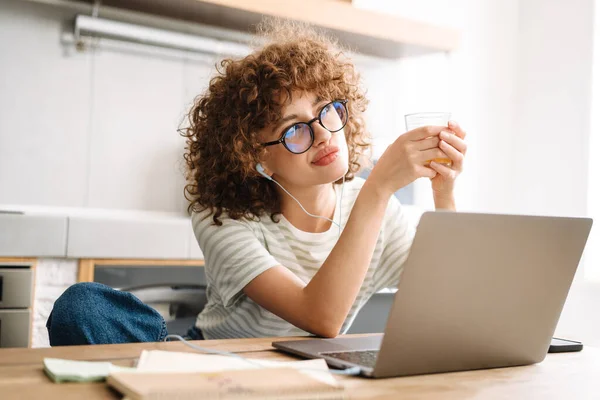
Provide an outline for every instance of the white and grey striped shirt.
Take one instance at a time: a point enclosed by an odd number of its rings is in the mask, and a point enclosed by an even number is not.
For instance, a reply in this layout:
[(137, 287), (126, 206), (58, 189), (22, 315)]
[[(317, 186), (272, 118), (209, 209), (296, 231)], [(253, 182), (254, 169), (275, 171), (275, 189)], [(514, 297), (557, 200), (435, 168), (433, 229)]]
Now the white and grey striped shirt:
[[(309, 282), (323, 263), (338, 240), (338, 227), (332, 224), (328, 231), (320, 233), (309, 233), (297, 229), (280, 214), (280, 223), (275, 223), (266, 214), (259, 221), (233, 220), (224, 215), (220, 218), (223, 223), (220, 227), (212, 224), (212, 217), (207, 212), (194, 214), (192, 218), (194, 232), (205, 258), (205, 269), (208, 286), (208, 303), (197, 319), (196, 325), (207, 339), (278, 336), (300, 336), (309, 334), (263, 308), (243, 294), (243, 288), (257, 276), (272, 267), (281, 265), (287, 268), (305, 282)], [(357, 297), (347, 316), (341, 331), (346, 332), (360, 309), (374, 293), (384, 288), (396, 286), (414, 236), (414, 230), (397, 199), (393, 196), (389, 201), (368, 272)], [(364, 179), (356, 178), (344, 185), (341, 213), (342, 228), (346, 223), (358, 195), (364, 183)], [(334, 220), (339, 221), (341, 210), (337, 207)], [(336, 185), (336, 194), (340, 196), (340, 185)]]

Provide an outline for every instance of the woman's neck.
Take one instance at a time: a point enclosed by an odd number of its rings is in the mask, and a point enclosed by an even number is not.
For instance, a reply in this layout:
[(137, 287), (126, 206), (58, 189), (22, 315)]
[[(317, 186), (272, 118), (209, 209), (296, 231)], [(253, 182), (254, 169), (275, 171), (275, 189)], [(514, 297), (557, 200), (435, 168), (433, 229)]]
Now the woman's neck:
[[(333, 219), (336, 207), (337, 197), (333, 184), (325, 184), (306, 188), (289, 188), (284, 186), (302, 205), (311, 214)], [(331, 227), (331, 222), (321, 218), (311, 217), (304, 212), (293, 198), (278, 187), (281, 198), (281, 210), (286, 219), (295, 227), (301, 231), (318, 233), (327, 231)]]

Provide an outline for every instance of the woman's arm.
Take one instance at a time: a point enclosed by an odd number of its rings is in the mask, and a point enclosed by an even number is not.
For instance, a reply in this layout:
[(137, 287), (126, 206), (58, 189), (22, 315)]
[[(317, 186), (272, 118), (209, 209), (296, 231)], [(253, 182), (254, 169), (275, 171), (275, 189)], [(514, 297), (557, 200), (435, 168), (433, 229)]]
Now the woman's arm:
[(437, 137), (443, 128), (429, 126), (410, 131), (400, 137), (387, 149), (369, 176), (358, 196), (344, 230), (337, 243), (315, 276), (306, 284), (286, 268), (282, 266), (274, 267), (262, 273), (244, 287), (244, 293), (258, 304), (303, 330), (325, 337), (335, 337), (339, 332), (356, 298), (370, 264), (388, 202), (395, 191), (420, 177), (434, 177), (436, 173), (423, 165), (430, 159), (445, 156), (438, 147), (439, 141)]
[(454, 193), (455, 181), (462, 171), (467, 148), (465, 141), (466, 133), (456, 122), (450, 120), (449, 129), (440, 133), (440, 142), (439, 147), (452, 161), (452, 165), (449, 167), (433, 162), (430, 167), (438, 173), (432, 180), (432, 187), (435, 206), (436, 210), (445, 210), (456, 211)]
[(456, 206), (455, 202), (454, 195), (451, 195), (446, 197), (444, 196), (434, 195), (434, 205), (436, 210), (443, 210), (456, 211)]
[(370, 262), (389, 198), (387, 194), (378, 190), (367, 180), (358, 196), (344, 230), (328, 257), (314, 277), (307, 285), (285, 267), (280, 266), (269, 269), (250, 282), (244, 289), (244, 293), (260, 305), (296, 326), (302, 329), (320, 336), (336, 337), (360, 289)]

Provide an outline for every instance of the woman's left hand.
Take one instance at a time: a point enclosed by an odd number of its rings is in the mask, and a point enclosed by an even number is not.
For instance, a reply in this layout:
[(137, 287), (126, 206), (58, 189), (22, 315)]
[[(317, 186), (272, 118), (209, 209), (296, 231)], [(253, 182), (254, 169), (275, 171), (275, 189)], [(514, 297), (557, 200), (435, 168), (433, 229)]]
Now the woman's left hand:
[(431, 161), (430, 168), (437, 172), (437, 175), (431, 179), (434, 199), (453, 199), (453, 194), (455, 181), (462, 171), (467, 148), (465, 141), (466, 133), (456, 122), (450, 120), (448, 127), (452, 132), (441, 131), (440, 137), (439, 147), (448, 157), (453, 162), (450, 167)]

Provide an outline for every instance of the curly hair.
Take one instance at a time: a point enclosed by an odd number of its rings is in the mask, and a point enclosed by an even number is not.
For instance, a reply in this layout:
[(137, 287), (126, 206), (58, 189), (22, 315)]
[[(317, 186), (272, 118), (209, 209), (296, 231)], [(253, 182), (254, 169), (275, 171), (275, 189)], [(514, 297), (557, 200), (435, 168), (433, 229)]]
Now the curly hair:
[(280, 119), (285, 102), (282, 98), (289, 99), (294, 91), (310, 92), (324, 99), (346, 99), (350, 117), (344, 130), (349, 150), (349, 168), (345, 178), (349, 182), (361, 168), (361, 162), (371, 146), (362, 115), (368, 105), (364, 93), (359, 84), (359, 74), (333, 40), (301, 24), (271, 20), (262, 23), (259, 27), (260, 37), (267, 39), (266, 44), (243, 59), (224, 59), (217, 68), (217, 75), (212, 78), (206, 91), (195, 98), (194, 103), (187, 116), (188, 123), (181, 133), (186, 139), (185, 154), (187, 184), (183, 192), (189, 203), (188, 212), (200, 212), (210, 209), (215, 224), (221, 226), (220, 217), (225, 211), (230, 218), (256, 220), (265, 213), (270, 213), (271, 219), (276, 222), (275, 216), (280, 212), (280, 197), (273, 183), (261, 177), (255, 170), (255, 166), (265, 154), (265, 148), (260, 144), (259, 131)]

